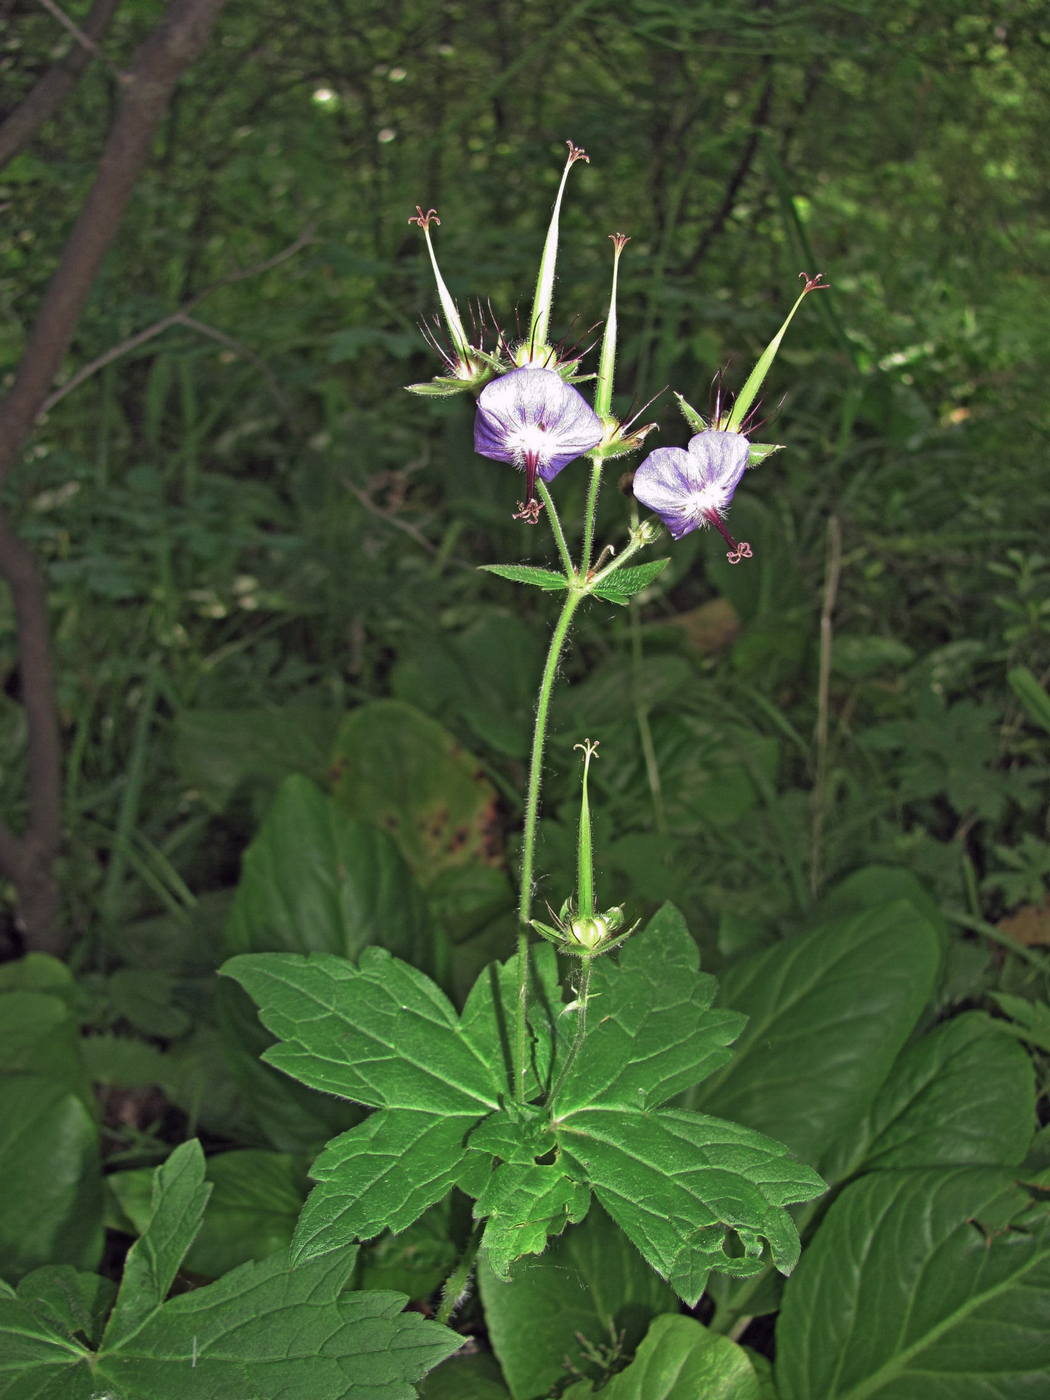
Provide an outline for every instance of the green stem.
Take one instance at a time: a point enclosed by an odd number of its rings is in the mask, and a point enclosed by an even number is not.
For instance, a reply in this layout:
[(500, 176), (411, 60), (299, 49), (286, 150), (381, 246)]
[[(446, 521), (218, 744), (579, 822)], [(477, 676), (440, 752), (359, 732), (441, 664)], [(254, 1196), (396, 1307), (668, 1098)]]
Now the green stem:
[(585, 506), (584, 527), (579, 572), (579, 577), (584, 580), (591, 566), (591, 561), (596, 520), (597, 502), (600, 487), (603, 462), (601, 458), (592, 458), (591, 476)]
[(553, 1105), (562, 1086), (565, 1081), (585, 1038), (592, 964), (593, 959), (585, 956), (581, 961), (581, 975), (577, 986), (578, 1016), (576, 1031), (573, 1041), (549, 1098), (548, 1102)]
[(531, 916), (535, 853), (543, 761), (551, 696), (559, 662), (576, 610), (585, 594), (575, 588), (568, 591), (551, 639), (538, 694), (525, 808), (518, 913), (519, 923), (517, 944), (518, 962), (518, 997), (516, 1006), (513, 1067), (515, 1100), (524, 1103), (528, 1046), (527, 1019), (528, 977), (528, 924)]
[(478, 1221), (473, 1228), (471, 1235), (455, 1267), (446, 1280), (442, 1288), (441, 1301), (434, 1319), (444, 1325), (448, 1324), (465, 1289), (477, 1257), (484, 1221)]
[(566, 576), (571, 579), (576, 577), (575, 571), (568, 548), (564, 532), (553, 499), (545, 482), (537, 476), (536, 489), (545, 507), (546, 513)]

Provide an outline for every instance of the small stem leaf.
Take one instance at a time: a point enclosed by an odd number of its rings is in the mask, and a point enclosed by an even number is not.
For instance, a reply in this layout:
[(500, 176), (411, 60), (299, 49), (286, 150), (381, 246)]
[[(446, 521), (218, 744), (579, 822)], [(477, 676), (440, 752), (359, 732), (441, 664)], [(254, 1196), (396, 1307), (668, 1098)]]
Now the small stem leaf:
[(559, 591), (570, 587), (570, 581), (564, 576), (543, 568), (526, 565), (486, 565), (478, 567), (482, 570), (514, 582), (538, 587), (548, 591)]
[(634, 566), (628, 566), (604, 577), (602, 583), (593, 589), (594, 596), (625, 605), (629, 599), (649, 586), (663, 571), (670, 562), (669, 557)]

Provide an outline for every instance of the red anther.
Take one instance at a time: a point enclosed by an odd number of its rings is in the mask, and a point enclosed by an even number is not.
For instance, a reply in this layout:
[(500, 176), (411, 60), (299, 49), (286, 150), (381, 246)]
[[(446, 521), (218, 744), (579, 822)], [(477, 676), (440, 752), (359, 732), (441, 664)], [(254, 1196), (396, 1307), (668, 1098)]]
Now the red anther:
[(811, 277), (805, 272), (800, 272), (799, 277), (805, 282), (804, 293), (810, 292), (814, 290), (822, 290), (829, 289), (829, 284), (822, 281), (824, 274), (818, 273)]
[(534, 526), (538, 521), (543, 504), (533, 496), (527, 503), (517, 502), (517, 510), (511, 519), (520, 520)]
[(429, 208), (425, 214), (420, 205), (416, 205), (416, 215), (411, 217), (406, 222), (418, 225), (423, 231), (427, 231), (432, 222), (440, 226), (441, 221), (435, 209)]

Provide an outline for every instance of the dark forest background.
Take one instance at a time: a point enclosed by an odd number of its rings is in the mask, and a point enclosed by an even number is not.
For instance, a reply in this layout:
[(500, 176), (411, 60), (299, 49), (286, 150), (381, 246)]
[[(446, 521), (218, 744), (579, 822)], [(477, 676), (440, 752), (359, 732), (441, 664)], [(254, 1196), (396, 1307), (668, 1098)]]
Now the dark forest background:
[[(591, 787), (601, 889), (640, 916), (668, 896), (681, 906), (712, 970), (800, 931), (857, 871), (881, 891), (905, 881), (947, 929), (945, 974), (932, 1015), (982, 1005), (1032, 1047), (1043, 1088), (1050, 1034), (1042, 944), (1050, 943), (1047, 745), (1050, 732), (1050, 475), (1047, 470), (1050, 16), (1041, 0), (643, 1), (464, 5), (430, 0), (97, 1), (93, 4), (0, 3), (0, 636), (0, 913), (6, 954), (45, 949), (68, 959), (111, 1165), (148, 1166), (184, 1135), (307, 1151), (326, 1137), (317, 1125), (262, 1137), (220, 1066), (213, 972), (239, 939), (228, 920), (244, 854), (289, 773), (340, 789), (332, 752), (374, 765), (345, 803), (354, 816), (390, 828), (441, 932), (429, 969), (458, 997), (485, 959), (510, 953), (516, 840), (533, 700), (551, 617), (550, 597), (477, 571), (485, 562), (548, 562), (546, 536), (512, 520), (515, 484), (507, 468), (472, 454), (470, 401), (412, 398), (402, 389), (441, 370), (419, 329), (438, 305), (413, 207), (437, 207), (440, 264), (454, 294), (511, 330), (525, 316), (568, 138), (591, 154), (569, 180), (552, 334), (589, 344), (607, 308), (611, 232), (630, 234), (620, 273), (619, 412), (652, 405), (661, 444), (686, 441), (670, 387), (704, 409), (715, 377), (738, 388), (809, 274), (824, 272), (832, 290), (806, 299), (765, 386), (766, 439), (786, 444), (739, 489), (730, 522), (756, 557), (734, 571), (711, 533), (689, 536), (637, 610), (591, 604), (557, 695), (540, 864), (552, 905), (571, 888), (577, 784), (572, 744), (602, 739)], [(601, 502), (601, 541), (622, 537), (626, 507), (612, 471)], [(426, 825), (439, 802), (460, 803), (471, 840)], [(582, 508), (583, 471), (558, 478), (564, 520)], [(308, 869), (317, 852), (289, 829), (289, 868)], [(110, 133), (143, 130), (154, 121), (135, 163)], [(78, 294), (47, 311), (56, 276)], [(157, 50), (139, 49), (165, 18), (172, 24)]]

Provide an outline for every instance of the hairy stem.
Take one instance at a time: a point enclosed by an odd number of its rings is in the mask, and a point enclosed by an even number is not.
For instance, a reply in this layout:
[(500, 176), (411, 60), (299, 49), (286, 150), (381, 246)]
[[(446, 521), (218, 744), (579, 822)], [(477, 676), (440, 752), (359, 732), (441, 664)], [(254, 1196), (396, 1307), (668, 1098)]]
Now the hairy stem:
[(585, 508), (584, 527), (579, 572), (580, 579), (585, 579), (591, 565), (596, 519), (598, 494), (600, 488), (603, 463), (602, 459), (592, 459), (591, 474)]
[(528, 943), (528, 928), (532, 907), (535, 853), (543, 763), (551, 696), (562, 652), (577, 608), (585, 595), (577, 589), (570, 589), (567, 594), (550, 642), (538, 694), (525, 807), (518, 913), (519, 924), (517, 944), (518, 964), (518, 996), (516, 1004), (513, 1065), (515, 1100), (524, 1102), (528, 1048), (527, 1012), (529, 964)]
[(551, 1105), (555, 1102), (557, 1095), (566, 1079), (585, 1038), (592, 965), (593, 958), (586, 957), (581, 960), (580, 978), (576, 988), (578, 1006), (576, 1031), (570, 1048), (549, 1098)]
[(457, 1306), (462, 1299), (476, 1260), (484, 1222), (479, 1220), (475, 1225), (468, 1241), (458, 1261), (442, 1287), (440, 1304), (435, 1315), (435, 1321), (447, 1326)]
[(575, 577), (575, 571), (568, 548), (564, 532), (554, 501), (546, 484), (542, 479), (537, 478), (536, 489), (545, 507), (546, 514), (567, 579)]

